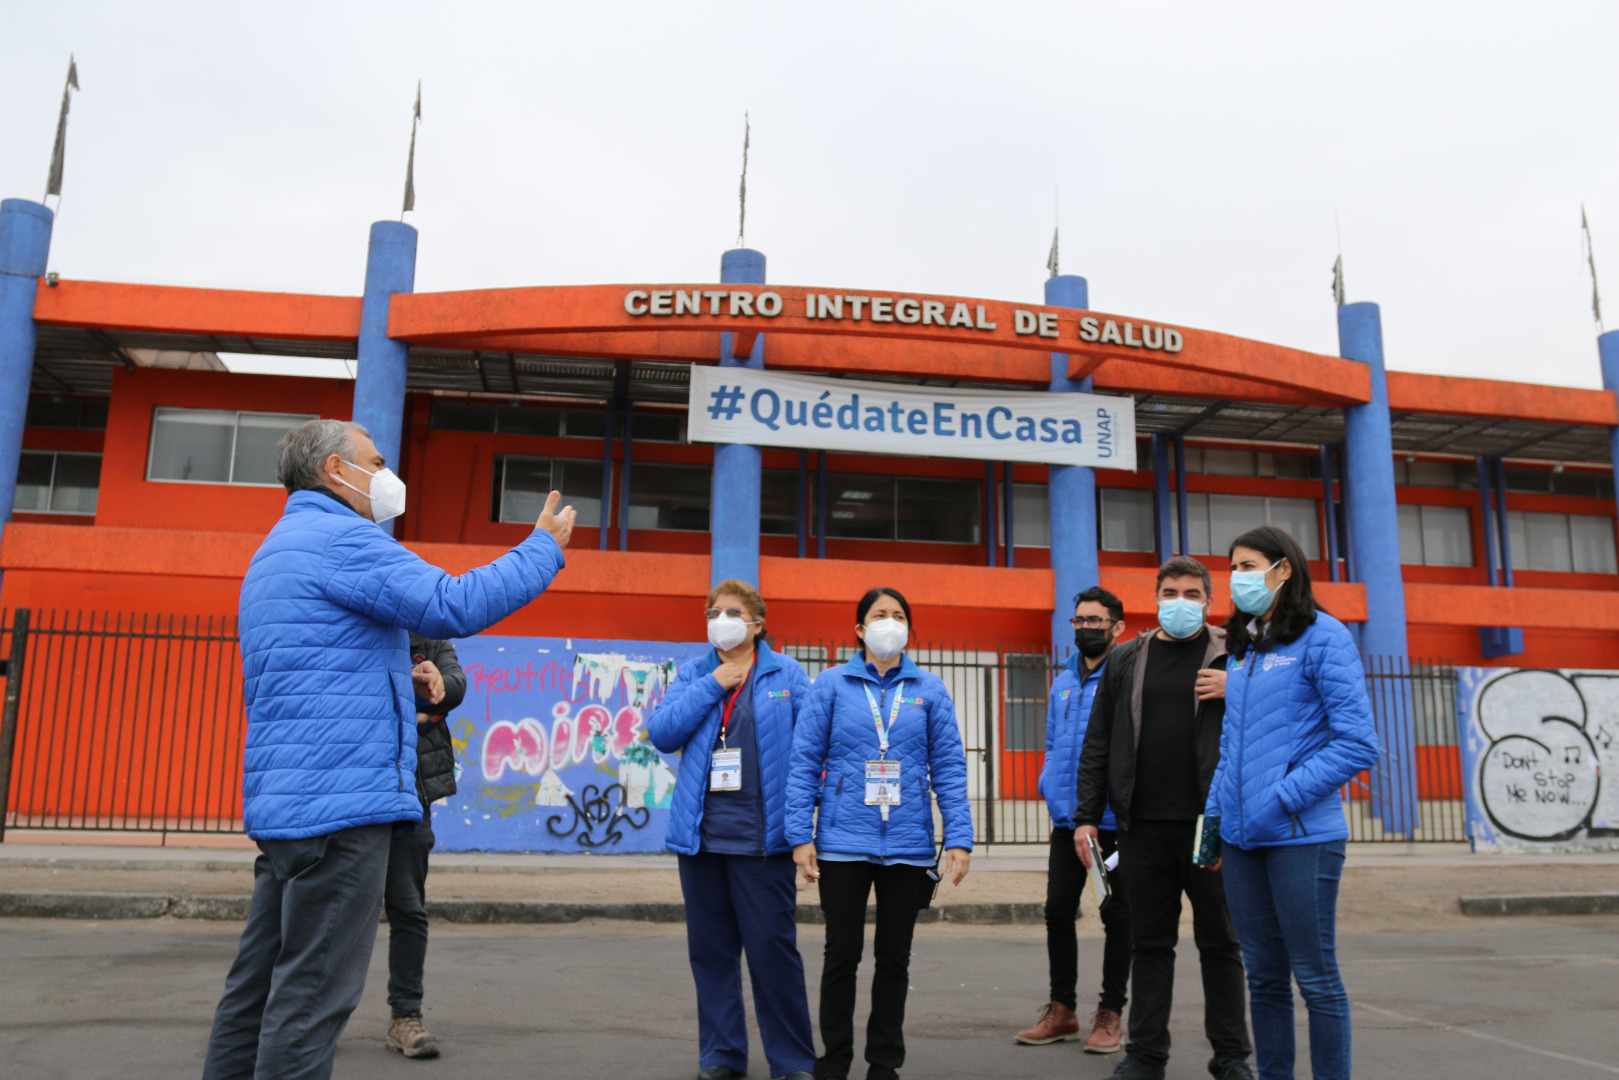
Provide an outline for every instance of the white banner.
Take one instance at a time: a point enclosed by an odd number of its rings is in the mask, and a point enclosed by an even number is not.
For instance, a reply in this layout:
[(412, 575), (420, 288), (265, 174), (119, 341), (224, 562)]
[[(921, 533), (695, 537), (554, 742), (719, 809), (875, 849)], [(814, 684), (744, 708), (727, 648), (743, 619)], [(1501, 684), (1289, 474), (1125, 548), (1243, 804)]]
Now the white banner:
[(1085, 466), (1135, 470), (1136, 458), (1133, 399), (1066, 392), (951, 389), (840, 379), (737, 367), (692, 366), (687, 437), (694, 442), (737, 443), (807, 449)]

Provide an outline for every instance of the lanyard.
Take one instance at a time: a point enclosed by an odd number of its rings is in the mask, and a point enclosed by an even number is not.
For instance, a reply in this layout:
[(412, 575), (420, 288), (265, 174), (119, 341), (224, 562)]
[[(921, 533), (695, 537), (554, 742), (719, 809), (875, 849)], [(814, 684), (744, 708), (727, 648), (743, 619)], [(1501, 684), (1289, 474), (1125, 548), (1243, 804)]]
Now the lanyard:
[(896, 692), (890, 712), (887, 726), (885, 727), (878, 702), (870, 690), (869, 683), (862, 683), (871, 708), (880, 744), (881, 757), (885, 760), (889, 744), (889, 736), (898, 714), (903, 697), (904, 681), (900, 681), (895, 688)]
[[(727, 736), (730, 717), (741, 694), (745, 688), (752, 671), (752, 663), (743, 679), (722, 706), (721, 749), (727, 749)], [(757, 654), (755, 654), (755, 664), (757, 660)]]

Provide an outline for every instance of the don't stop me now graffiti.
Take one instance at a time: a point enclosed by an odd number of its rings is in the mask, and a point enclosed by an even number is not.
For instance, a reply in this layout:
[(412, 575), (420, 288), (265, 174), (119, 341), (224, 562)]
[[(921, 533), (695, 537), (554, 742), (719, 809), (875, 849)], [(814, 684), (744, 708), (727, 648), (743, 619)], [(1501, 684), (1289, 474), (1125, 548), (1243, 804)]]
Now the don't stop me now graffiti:
[(1457, 697), (1469, 832), (1478, 850), (1619, 850), (1619, 672), (1467, 668), (1459, 671)]
[(457, 793), (431, 807), (437, 848), (454, 851), (480, 850), (623, 853), (662, 850), (679, 755), (661, 755), (646, 739), (645, 717), (661, 701), (680, 664), (702, 655), (708, 646), (698, 644), (479, 636), (454, 643), (468, 683), (465, 699), (447, 718), (456, 755)]

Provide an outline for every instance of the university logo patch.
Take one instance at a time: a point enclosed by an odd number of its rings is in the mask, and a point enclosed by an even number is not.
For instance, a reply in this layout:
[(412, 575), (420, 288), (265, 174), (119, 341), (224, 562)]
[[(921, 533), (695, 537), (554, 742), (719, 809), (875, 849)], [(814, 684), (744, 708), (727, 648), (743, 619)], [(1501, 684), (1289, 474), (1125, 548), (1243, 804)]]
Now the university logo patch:
[(1277, 667), (1290, 666), (1298, 661), (1298, 657), (1294, 655), (1284, 655), (1272, 653), (1266, 653), (1260, 670), (1269, 671)]

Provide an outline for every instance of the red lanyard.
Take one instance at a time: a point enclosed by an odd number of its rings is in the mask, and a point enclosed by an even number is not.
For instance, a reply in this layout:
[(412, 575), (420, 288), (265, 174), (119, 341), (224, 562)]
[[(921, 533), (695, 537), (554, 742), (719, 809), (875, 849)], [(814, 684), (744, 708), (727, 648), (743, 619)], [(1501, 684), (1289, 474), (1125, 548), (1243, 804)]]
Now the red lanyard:
[(738, 699), (745, 688), (753, 666), (757, 661), (757, 653), (756, 651), (753, 660), (741, 683), (722, 706), (722, 728), (721, 732), (722, 748), (726, 745), (729, 720)]

